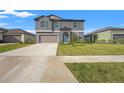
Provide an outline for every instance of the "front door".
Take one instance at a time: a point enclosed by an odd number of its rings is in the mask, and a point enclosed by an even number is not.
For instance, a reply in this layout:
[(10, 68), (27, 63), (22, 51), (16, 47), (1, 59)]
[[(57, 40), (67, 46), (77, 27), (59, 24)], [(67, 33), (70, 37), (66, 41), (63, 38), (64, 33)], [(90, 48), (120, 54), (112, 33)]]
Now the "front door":
[(66, 42), (64, 43), (69, 42), (69, 33), (68, 32), (64, 32), (63, 35), (63, 42)]

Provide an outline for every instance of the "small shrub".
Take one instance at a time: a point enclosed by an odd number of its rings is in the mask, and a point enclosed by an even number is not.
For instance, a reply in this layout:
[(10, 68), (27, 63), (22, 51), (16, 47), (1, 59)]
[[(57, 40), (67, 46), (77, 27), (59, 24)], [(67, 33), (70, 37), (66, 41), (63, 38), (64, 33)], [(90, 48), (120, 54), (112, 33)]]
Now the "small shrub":
[(109, 40), (108, 43), (111, 44), (116, 44), (117, 42), (117, 40)]
[(25, 44), (23, 42), (19, 42), (21, 44)]
[(58, 44), (64, 45), (63, 44), (65, 43), (63, 41)]
[(116, 43), (119, 44), (124, 44), (124, 39), (122, 38), (120, 39), (116, 39)]
[(31, 38), (30, 38), (26, 40), (25, 43), (29, 43), (30, 44), (35, 43), (35, 39)]

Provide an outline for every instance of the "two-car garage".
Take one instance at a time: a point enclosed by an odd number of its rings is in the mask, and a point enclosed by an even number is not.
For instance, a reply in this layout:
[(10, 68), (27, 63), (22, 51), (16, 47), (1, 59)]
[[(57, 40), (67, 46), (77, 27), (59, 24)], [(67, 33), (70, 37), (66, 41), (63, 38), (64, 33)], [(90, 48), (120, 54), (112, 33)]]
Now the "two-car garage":
[(124, 34), (113, 34), (113, 38), (114, 40), (119, 39), (124, 39)]
[(21, 35), (3, 35), (3, 38), (4, 42), (10, 43), (14, 42), (13, 43), (21, 42)]
[(42, 43), (57, 43), (58, 41), (58, 35), (40, 35), (39, 38), (39, 42)]

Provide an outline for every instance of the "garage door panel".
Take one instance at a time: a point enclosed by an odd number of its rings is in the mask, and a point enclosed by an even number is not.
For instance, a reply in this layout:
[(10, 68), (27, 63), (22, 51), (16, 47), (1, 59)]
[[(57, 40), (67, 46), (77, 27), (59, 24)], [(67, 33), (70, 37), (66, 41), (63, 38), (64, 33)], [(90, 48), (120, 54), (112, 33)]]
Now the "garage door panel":
[(21, 41), (21, 36), (19, 35), (4, 35), (3, 38), (4, 42), (11, 43), (16, 43)]
[(124, 39), (124, 34), (113, 34), (113, 39)]
[(57, 43), (58, 41), (58, 36), (56, 35), (40, 35), (39, 40), (40, 43)]

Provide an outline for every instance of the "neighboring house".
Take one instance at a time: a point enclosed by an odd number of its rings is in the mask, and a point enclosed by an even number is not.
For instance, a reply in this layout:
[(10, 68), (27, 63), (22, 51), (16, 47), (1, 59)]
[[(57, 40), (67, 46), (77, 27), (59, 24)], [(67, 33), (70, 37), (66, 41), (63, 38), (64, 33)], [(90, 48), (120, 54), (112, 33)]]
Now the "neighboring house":
[(25, 31), (21, 29), (5, 29), (7, 30), (2, 33), (1, 34), (1, 38), (2, 42), (7, 43), (16, 43), (20, 42), (24, 43), (33, 41), (35, 39), (35, 35), (29, 32)]
[(84, 20), (80, 20), (68, 19), (64, 19), (59, 17), (55, 15), (50, 15), (46, 16), (41, 16), (34, 19), (36, 23), (36, 33), (37, 43), (50, 43), (65, 42), (69, 42), (71, 39), (73, 35), (73, 34), (77, 36), (79, 39), (83, 39), (84, 35), (83, 37), (84, 31), (83, 33), (84, 27)]
[(108, 43), (109, 43), (110, 40), (120, 39), (123, 38), (124, 40), (124, 28), (112, 27), (104, 27), (106, 28), (99, 29), (88, 34), (84, 35), (84, 39), (87, 41), (91, 42), (95, 42), (97, 40), (105, 40), (107, 44)]
[(0, 27), (0, 43), (4, 42), (3, 41), (3, 35), (2, 34), (8, 31), (7, 29)]

